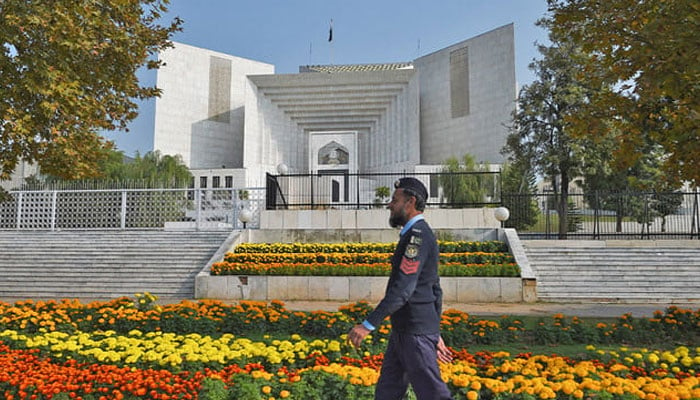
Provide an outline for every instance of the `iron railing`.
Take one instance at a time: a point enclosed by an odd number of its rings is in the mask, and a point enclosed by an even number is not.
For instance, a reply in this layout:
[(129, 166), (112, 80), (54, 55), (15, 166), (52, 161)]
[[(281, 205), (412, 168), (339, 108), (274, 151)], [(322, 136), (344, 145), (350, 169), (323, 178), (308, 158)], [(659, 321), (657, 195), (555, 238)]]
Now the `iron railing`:
[[(0, 202), (0, 229), (46, 230), (95, 229), (161, 229), (165, 228), (220, 229), (236, 229), (244, 227), (240, 217), (243, 210), (249, 210), (251, 219), (245, 227), (257, 229), (260, 225), (260, 214), (262, 209), (303, 208), (367, 208), (384, 207), (393, 188), (393, 182), (402, 174), (350, 174), (328, 175), (300, 175), (268, 176), (267, 188), (211, 189), (127, 189), (93, 190), (29, 190), (9, 192), (9, 199)], [(567, 239), (700, 239), (700, 192), (691, 192), (658, 193), (654, 192), (616, 192), (570, 193), (567, 209)], [(514, 227), (523, 239), (559, 239), (558, 193), (550, 192), (523, 195), (500, 193), (500, 182), (495, 182), (494, 174), (483, 174), (471, 190), (483, 196), (482, 201), (450, 203), (450, 184), (461, 183), (459, 173), (450, 183), (443, 173), (412, 174), (425, 182), (430, 192), (428, 207), (492, 207), (504, 205), (510, 209), (510, 218), (504, 223), (504, 227)]]
[[(188, 228), (201, 230), (220, 229), (255, 228), (260, 226), (260, 212), (264, 205), (264, 188), (213, 189), (126, 189), (104, 190), (40, 190), (10, 191), (8, 200), (0, 202), (0, 229), (41, 230), (102, 229), (139, 229)], [(243, 210), (249, 210), (250, 221), (243, 222), (240, 217)]]
[[(575, 239), (700, 239), (700, 216), (698, 207), (700, 196), (697, 190), (693, 192), (599, 192), (585, 193), (581, 192), (569, 193), (568, 197), (566, 238)], [(520, 237), (526, 239), (554, 239), (561, 238), (559, 232), (559, 195), (553, 192), (546, 192), (529, 195), (511, 194), (502, 194), (503, 204), (510, 209), (510, 217), (503, 226), (516, 228)]]
[(396, 180), (409, 175), (422, 181), (428, 190), (429, 196), (426, 202), (427, 207), (460, 208), (494, 206), (501, 205), (501, 172), (464, 172), (398, 173), (354, 173), (331, 171), (323, 171), (312, 174), (267, 175), (266, 184), (266, 209), (316, 209), (325, 208), (348, 209), (367, 209), (387, 206)]

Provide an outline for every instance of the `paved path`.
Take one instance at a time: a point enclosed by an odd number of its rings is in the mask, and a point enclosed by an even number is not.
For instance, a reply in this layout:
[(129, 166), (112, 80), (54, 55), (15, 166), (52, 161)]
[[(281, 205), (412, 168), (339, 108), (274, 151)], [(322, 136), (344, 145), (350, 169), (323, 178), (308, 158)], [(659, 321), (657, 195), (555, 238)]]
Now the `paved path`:
[[(516, 315), (547, 316), (559, 313), (569, 316), (588, 317), (618, 317), (630, 312), (634, 317), (652, 317), (656, 310), (664, 311), (673, 304), (586, 303), (548, 303), (538, 302), (536, 303), (472, 303), (466, 304), (462, 303), (456, 304), (447, 303), (443, 304), (443, 311), (451, 308), (466, 312), (473, 315), (489, 316)], [(285, 301), (286, 309), (305, 311), (321, 310), (328, 311), (336, 311), (340, 306), (348, 304), (347, 302), (323, 302)], [(674, 304), (680, 308), (696, 310), (700, 308), (700, 304)]]

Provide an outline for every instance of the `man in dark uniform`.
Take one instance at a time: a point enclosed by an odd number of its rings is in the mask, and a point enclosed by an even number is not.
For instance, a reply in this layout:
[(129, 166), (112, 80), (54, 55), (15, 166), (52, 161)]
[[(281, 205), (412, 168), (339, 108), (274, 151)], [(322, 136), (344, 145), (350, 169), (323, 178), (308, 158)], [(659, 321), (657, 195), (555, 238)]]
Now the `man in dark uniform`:
[(350, 343), (357, 348), (368, 334), (382, 323), (386, 316), (391, 317), (392, 330), (375, 392), (375, 400), (398, 400), (403, 398), (410, 382), (419, 400), (452, 399), (449, 390), (441, 378), (438, 362), (451, 362), (452, 356), (439, 334), (442, 303), (442, 291), (439, 284), (438, 268), (439, 252), (436, 239), (431, 229), (422, 217), (428, 195), (425, 187), (418, 179), (408, 177), (397, 180), (389, 207), (390, 213), (390, 226), (402, 228), (399, 241), (391, 261), (392, 269), (384, 298), (362, 323), (353, 327), (347, 336)]

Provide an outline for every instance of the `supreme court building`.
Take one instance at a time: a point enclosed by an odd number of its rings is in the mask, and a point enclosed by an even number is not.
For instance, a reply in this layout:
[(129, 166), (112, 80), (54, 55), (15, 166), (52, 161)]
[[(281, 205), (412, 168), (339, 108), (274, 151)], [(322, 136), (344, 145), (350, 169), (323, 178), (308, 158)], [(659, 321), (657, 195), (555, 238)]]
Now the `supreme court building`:
[(516, 105), (516, 88), (514, 58), (514, 26), (509, 24), (408, 62), (347, 65), (319, 65), (301, 66), (296, 74), (276, 74), (273, 65), (178, 43), (159, 55), (166, 64), (158, 72), (157, 85), (163, 92), (156, 102), (154, 149), (164, 154), (179, 154), (195, 176), (195, 187), (251, 187), (264, 185), (265, 173), (277, 174), (279, 165), (284, 164), (290, 173), (344, 172), (355, 173), (398, 172), (423, 172), (436, 170), (449, 156), (460, 158), (467, 153), (488, 164), (502, 164), (503, 158), (500, 152), (508, 132), (506, 126)]

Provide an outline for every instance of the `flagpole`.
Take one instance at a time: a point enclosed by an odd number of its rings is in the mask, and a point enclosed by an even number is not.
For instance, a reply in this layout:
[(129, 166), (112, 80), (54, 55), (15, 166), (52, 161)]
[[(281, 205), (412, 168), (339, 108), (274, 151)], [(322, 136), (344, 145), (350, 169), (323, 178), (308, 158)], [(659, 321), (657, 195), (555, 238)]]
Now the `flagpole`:
[(329, 36), (328, 40), (330, 45), (330, 65), (333, 65), (333, 19), (330, 20)]

